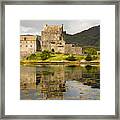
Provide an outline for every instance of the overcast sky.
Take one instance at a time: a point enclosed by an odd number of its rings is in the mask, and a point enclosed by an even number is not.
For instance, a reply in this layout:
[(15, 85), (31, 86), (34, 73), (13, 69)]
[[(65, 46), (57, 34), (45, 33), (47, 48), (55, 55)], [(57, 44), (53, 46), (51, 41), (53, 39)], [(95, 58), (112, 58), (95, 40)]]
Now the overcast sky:
[(98, 20), (78, 20), (80, 21), (76, 20), (48, 20), (50, 21), (46, 20), (21, 20), (20, 23), (20, 34), (28, 34), (37, 35), (41, 35), (41, 30), (42, 30), (44, 25), (46, 24), (51, 25), (62, 25), (62, 23), (64, 27), (64, 31), (65, 31), (69, 34), (74, 34), (90, 28), (91, 27), (95, 26), (100, 25), (100, 21)]

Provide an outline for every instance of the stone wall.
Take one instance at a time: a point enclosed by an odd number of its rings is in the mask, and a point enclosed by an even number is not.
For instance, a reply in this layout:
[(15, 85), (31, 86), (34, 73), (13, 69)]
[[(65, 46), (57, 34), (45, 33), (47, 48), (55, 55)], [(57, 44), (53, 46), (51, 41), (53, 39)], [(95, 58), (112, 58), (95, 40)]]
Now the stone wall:
[[(77, 46), (74, 45), (76, 44), (65, 44), (65, 41), (63, 39), (62, 32), (58, 31), (53, 35), (53, 33), (51, 31), (49, 32), (50, 31), (46, 32), (45, 31), (41, 33), (44, 34), (41, 37), (41, 44), (40, 41), (39, 43), (40, 39), (38, 36), (32, 35), (21, 35), (20, 38), (20, 54), (21, 58), (33, 53), (35, 53), (37, 51), (42, 51), (46, 50), (57, 53), (73, 54), (83, 55), (82, 54), (82, 48)], [(59, 39), (60, 35), (61, 35), (61, 39)], [(49, 36), (52, 34), (52, 37)], [(59, 36), (59, 37), (55, 37), (55, 36)], [(56, 34), (57, 32), (58, 34), (58, 35)], [(52, 39), (49, 39), (50, 38)]]
[(82, 55), (82, 47), (75, 46), (74, 44), (65, 44), (65, 54), (73, 54)]
[(20, 38), (20, 56), (23, 57), (36, 52), (36, 36), (32, 35), (21, 35)]
[(41, 45), (42, 51), (47, 50), (52, 52), (56, 52), (57, 54), (57, 52), (64, 53), (64, 49), (65, 43), (63, 39), (63, 25), (48, 25), (50, 26), (47, 25), (46, 24), (41, 32)]
[(72, 53), (72, 44), (65, 44), (65, 54), (69, 54)]
[(82, 48), (80, 47), (74, 47), (70, 48), (72, 49), (71, 55), (72, 54), (82, 55)]
[(63, 25), (45, 25), (42, 31), (41, 32), (41, 49), (42, 51), (46, 50), (57, 53), (73, 54), (76, 54), (81, 55), (82, 53), (82, 48), (74, 45), (75, 44), (66, 44), (63, 37), (63, 32), (64, 34), (63, 29)]

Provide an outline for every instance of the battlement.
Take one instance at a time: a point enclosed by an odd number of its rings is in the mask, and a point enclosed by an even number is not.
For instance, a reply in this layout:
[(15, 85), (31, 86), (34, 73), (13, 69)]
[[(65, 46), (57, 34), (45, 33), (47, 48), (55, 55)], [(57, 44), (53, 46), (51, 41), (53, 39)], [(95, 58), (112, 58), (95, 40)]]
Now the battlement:
[(52, 32), (50, 33), (55, 32), (53, 33), (58, 32), (63, 32), (63, 25), (47, 25), (47, 24), (43, 27), (43, 31), (46, 32)]

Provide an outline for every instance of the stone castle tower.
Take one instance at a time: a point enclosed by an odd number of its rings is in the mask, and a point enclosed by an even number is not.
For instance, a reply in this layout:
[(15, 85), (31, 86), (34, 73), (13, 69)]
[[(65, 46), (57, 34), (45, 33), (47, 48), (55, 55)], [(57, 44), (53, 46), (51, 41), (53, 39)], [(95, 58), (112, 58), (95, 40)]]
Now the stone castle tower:
[(46, 24), (41, 32), (41, 47), (42, 51), (47, 50), (53, 52), (60, 53), (64, 53), (65, 49), (65, 42), (63, 38), (63, 25), (48, 25)]
[(76, 44), (66, 43), (63, 36), (66, 33), (63, 30), (63, 24), (61, 25), (48, 25), (46, 24), (41, 32), (41, 39), (40, 36), (36, 35), (20, 35), (20, 55), (21, 57), (25, 57), (31, 54), (33, 54), (38, 51), (42, 51), (47, 50), (51, 52), (67, 54), (77, 54), (82, 55), (82, 47), (78, 46), (74, 45)]

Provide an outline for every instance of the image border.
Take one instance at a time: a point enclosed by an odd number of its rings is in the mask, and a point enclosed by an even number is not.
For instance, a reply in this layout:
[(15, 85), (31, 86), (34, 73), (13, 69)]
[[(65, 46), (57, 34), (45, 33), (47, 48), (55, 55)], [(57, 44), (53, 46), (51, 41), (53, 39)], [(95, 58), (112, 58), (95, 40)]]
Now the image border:
[[(2, 1), (1, 6), (2, 11), (1, 12), (1, 44), (0, 48), (1, 46), (0, 65), (1, 73), (0, 78), (1, 76), (0, 85), (1, 89), (0, 94), (0, 109), (1, 113), (0, 114), (0, 118), (5, 119), (110, 119), (114, 118), (119, 119), (119, 18), (120, 10), (119, 12), (120, 5), (119, 1), (112, 0), (108, 1), (85, 1), (72, 1), (68, 0), (70, 1)], [(115, 115), (5, 115), (5, 5), (115, 5)]]

